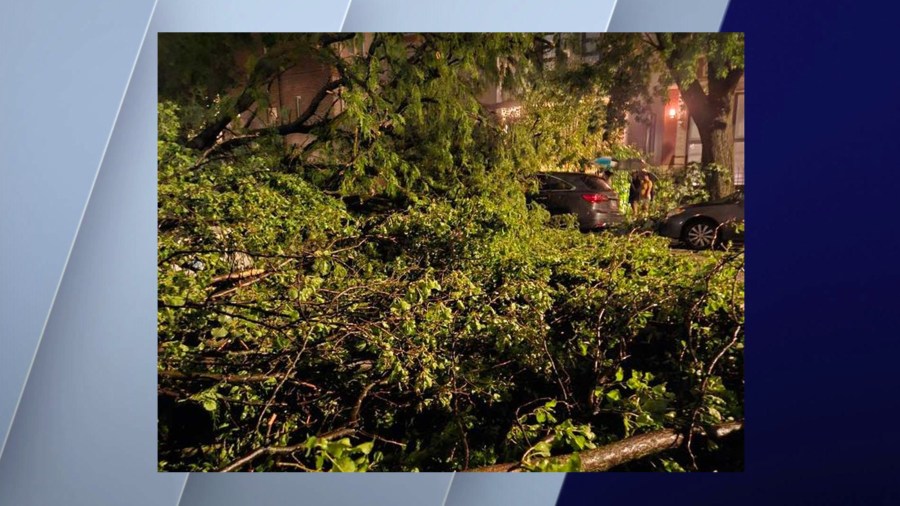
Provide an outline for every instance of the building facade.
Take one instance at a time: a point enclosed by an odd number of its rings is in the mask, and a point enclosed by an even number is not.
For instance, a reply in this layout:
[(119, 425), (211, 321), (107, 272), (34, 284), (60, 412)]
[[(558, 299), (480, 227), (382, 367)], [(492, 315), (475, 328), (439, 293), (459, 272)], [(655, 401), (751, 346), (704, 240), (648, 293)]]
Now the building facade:
[[(676, 170), (694, 162), (700, 162), (701, 158), (702, 145), (696, 125), (685, 107), (678, 88), (673, 85), (668, 88), (666, 97), (658, 99), (648, 105), (649, 113), (644, 117), (640, 118), (629, 116), (625, 134), (625, 143), (643, 153), (648, 164), (672, 170)], [(744, 186), (744, 145), (745, 101), (744, 78), (742, 77), (737, 87), (732, 106), (732, 117), (730, 127), (734, 133), (733, 159), (734, 157), (733, 180), (736, 186)]]
[[(240, 119), (243, 128), (258, 129), (288, 124), (294, 121), (309, 108), (315, 96), (329, 82), (339, 78), (339, 74), (335, 68), (306, 55), (300, 57), (293, 65), (276, 76), (268, 90), (268, 110), (260, 110), (259, 105), (255, 104), (247, 111), (241, 114)], [(522, 113), (522, 105), (511, 91), (503, 88), (501, 83), (486, 87), (477, 98), (486, 111), (502, 125), (519, 118)], [(308, 120), (311, 124), (317, 118), (329, 116), (333, 117), (342, 112), (343, 106), (339, 89), (328, 92), (328, 97), (319, 104), (313, 117)], [(285, 136), (284, 141), (287, 145), (302, 147), (313, 140), (313, 134), (293, 133)], [(422, 36), (417, 34), (406, 34), (405, 39), (412, 48), (423, 41)], [(354, 50), (348, 45), (342, 45), (341, 50), (342, 57), (349, 58), (354, 56)], [(366, 33), (361, 51), (366, 52), (373, 39), (374, 34)], [(246, 55), (240, 55), (237, 65), (245, 65)]]
[[(627, 144), (639, 150), (648, 164), (670, 170), (677, 170), (690, 163), (700, 161), (702, 145), (697, 128), (684, 105), (677, 87), (672, 85), (665, 96), (655, 99), (640, 116), (629, 115), (622, 140)], [(270, 87), (267, 107), (265, 111), (255, 106), (241, 115), (240, 121), (243, 128), (262, 128), (292, 123), (307, 110), (318, 92), (329, 82), (338, 77), (336, 70), (308, 55), (277, 76)], [(477, 98), (487, 112), (502, 124), (514, 121), (523, 114), (523, 106), (514, 92), (498, 84), (486, 87)], [(542, 63), (545, 69), (555, 68), (558, 58), (589, 65), (597, 60), (597, 39), (600, 34), (580, 34), (578, 38), (569, 41), (569, 46), (545, 50)], [(744, 185), (744, 81), (742, 77), (735, 93), (731, 126), (734, 136), (734, 156), (733, 179), (736, 186)], [(317, 107), (314, 118), (339, 114), (342, 109), (339, 90), (335, 90)], [(310, 134), (295, 133), (285, 136), (285, 144), (302, 147), (313, 139)], [(422, 39), (420, 35), (408, 34), (408, 40), (412, 47)], [(345, 57), (352, 57), (353, 51), (348, 46), (341, 49)], [(372, 40), (372, 34), (366, 34), (363, 51)], [(552, 41), (554, 35), (547, 35), (548, 42)]]

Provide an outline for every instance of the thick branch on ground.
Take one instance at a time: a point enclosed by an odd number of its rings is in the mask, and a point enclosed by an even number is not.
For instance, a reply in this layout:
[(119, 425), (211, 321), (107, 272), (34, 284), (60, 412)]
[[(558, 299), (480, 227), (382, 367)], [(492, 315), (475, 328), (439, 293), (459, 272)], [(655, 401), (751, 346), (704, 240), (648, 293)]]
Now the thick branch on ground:
[(223, 282), (223, 281), (240, 280), (266, 273), (266, 270), (262, 269), (247, 269), (214, 277), (211, 281), (212, 284)]
[[(606, 471), (620, 465), (647, 457), (665, 451), (682, 447), (687, 441), (686, 435), (682, 432), (675, 429), (665, 429), (632, 437), (594, 449), (585, 451), (579, 454), (582, 464), (582, 470), (590, 472)], [(744, 426), (744, 421), (737, 421), (714, 426), (708, 430), (698, 428), (694, 431), (699, 435), (714, 439), (721, 439), (743, 430)], [(474, 472), (517, 472), (523, 470), (519, 462), (499, 464), (473, 469)], [(562, 455), (551, 458), (557, 463), (561, 464), (567, 462), (571, 455)]]
[[(285, 380), (284, 376), (275, 374), (273, 375), (261, 374), (243, 375), (190, 372), (184, 372), (173, 370), (158, 370), (158, 377), (176, 380), (205, 380), (233, 384), (240, 384), (263, 383), (273, 379), (276, 380)], [(287, 378), (288, 382), (292, 384), (309, 388), (313, 390), (318, 390), (317, 386), (307, 382)]]

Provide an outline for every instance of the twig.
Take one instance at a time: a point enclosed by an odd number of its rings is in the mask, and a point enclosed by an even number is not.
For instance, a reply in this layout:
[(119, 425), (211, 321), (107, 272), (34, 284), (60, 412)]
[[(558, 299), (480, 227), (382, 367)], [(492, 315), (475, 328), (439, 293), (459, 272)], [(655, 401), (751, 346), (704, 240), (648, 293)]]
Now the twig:
[[(251, 462), (262, 455), (279, 455), (290, 454), (300, 450), (306, 449), (306, 442), (283, 447), (271, 446), (257, 449), (220, 469), (220, 472), (231, 472), (236, 471), (245, 465)], [(346, 436), (355, 432), (353, 429), (340, 429), (316, 437), (319, 439), (329, 439)]]
[[(306, 348), (309, 338), (308, 333), (300, 350), (298, 351), (281, 381), (274, 390), (261, 412), (256, 426), (255, 431), (259, 432), (260, 427), (265, 416), (268, 410), (275, 400), (279, 392), (283, 386), (293, 374), (297, 364), (300, 358), (303, 354)], [(275, 414), (273, 414), (273, 419), (269, 423), (269, 431), (270, 433)]]
[(731, 347), (738, 341), (740, 334), (741, 326), (738, 326), (735, 330), (733, 337), (718, 353), (711, 362), (706, 371), (699, 390), (700, 394), (700, 398), (697, 404), (692, 411), (690, 423), (688, 427), (686, 447), (694, 470), (697, 470), (697, 466), (696, 459), (691, 447), (693, 440), (697, 418), (702, 407), (709, 380), (718, 362)]

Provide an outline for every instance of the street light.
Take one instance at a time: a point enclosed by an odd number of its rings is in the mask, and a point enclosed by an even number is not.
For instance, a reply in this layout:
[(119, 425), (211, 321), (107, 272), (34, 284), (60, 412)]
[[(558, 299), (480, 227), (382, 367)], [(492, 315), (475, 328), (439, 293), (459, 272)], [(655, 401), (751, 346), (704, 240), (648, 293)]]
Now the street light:
[(683, 124), (683, 120), (685, 115), (685, 106), (683, 100), (678, 96), (678, 101), (670, 100), (666, 107), (665, 112), (666, 116), (668, 120), (678, 120), (679, 125)]

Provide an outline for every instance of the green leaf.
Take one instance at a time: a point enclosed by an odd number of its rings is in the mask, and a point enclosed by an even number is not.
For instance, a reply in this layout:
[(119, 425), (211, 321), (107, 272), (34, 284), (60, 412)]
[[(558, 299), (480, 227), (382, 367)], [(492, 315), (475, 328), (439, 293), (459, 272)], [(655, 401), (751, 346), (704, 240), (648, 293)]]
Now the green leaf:
[(346, 456), (338, 458), (335, 462), (335, 466), (339, 471), (344, 472), (353, 472), (357, 470), (357, 466), (352, 459)]
[(541, 441), (533, 447), (533, 455), (540, 456), (550, 456), (550, 444), (546, 441)]

